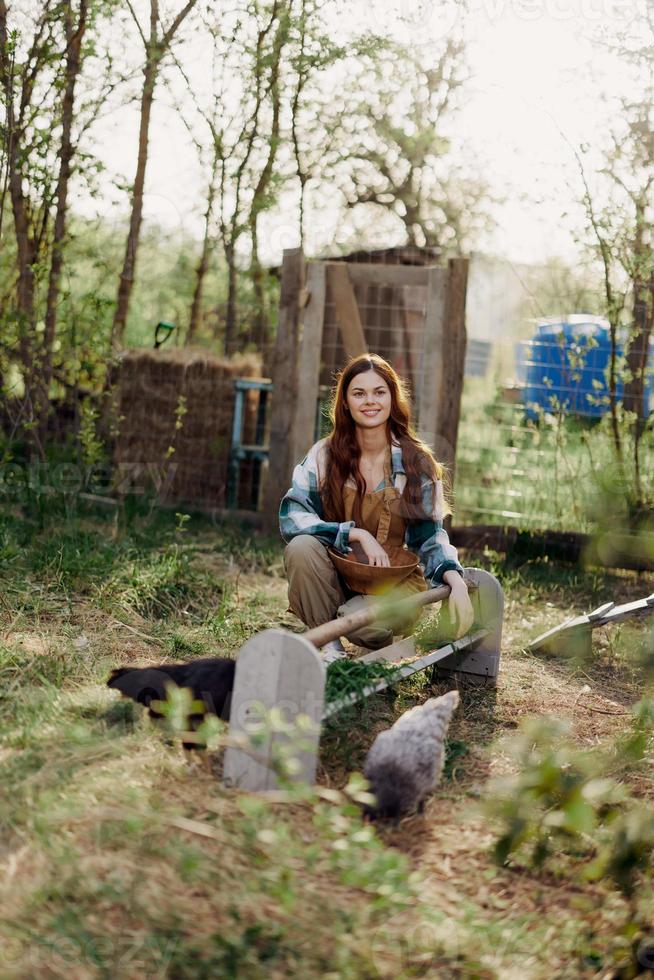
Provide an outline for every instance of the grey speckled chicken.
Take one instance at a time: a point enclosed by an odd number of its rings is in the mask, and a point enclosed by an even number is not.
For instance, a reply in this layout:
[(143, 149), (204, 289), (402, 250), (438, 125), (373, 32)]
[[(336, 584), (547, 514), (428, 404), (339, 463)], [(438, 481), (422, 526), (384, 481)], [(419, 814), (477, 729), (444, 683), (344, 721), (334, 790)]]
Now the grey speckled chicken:
[(368, 753), (364, 767), (364, 773), (370, 784), (370, 791), (376, 796), (376, 805), (365, 808), (368, 816), (395, 818), (422, 808), (425, 798), (434, 790), (442, 774), (445, 750), (444, 744), (451, 717), (459, 702), (459, 691), (453, 690), (437, 698), (433, 698), (403, 714), (391, 728), (379, 734)]

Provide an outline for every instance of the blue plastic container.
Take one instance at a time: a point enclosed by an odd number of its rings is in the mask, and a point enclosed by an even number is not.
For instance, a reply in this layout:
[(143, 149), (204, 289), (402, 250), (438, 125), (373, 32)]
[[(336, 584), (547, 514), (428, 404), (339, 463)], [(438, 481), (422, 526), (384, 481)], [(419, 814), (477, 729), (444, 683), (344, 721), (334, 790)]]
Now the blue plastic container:
[[(574, 314), (567, 317), (541, 321), (531, 342), (523, 347), (525, 355), (525, 384), (523, 398), (527, 418), (537, 418), (540, 409), (553, 414), (561, 409), (572, 414), (600, 417), (609, 411), (608, 377), (611, 349), (609, 326), (606, 319)], [(654, 363), (654, 345), (651, 341), (644, 397), (644, 416), (648, 417), (653, 385), (651, 370)], [(616, 392), (619, 401), (622, 397), (622, 382), (618, 381)], [(617, 347), (618, 356), (622, 355), (622, 346), (619, 340)]]

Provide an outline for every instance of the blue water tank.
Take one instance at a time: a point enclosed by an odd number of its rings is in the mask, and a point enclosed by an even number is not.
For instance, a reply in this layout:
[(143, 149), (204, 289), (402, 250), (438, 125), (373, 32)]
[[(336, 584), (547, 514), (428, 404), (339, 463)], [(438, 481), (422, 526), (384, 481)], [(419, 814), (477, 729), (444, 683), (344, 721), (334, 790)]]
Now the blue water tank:
[[(562, 408), (568, 413), (598, 417), (609, 411), (608, 374), (611, 352), (609, 323), (603, 318), (574, 314), (562, 318), (554, 318), (539, 322), (534, 337), (526, 347), (525, 387), (523, 397), (526, 415), (531, 418), (537, 418), (540, 409), (552, 413)], [(648, 417), (653, 384), (654, 345), (651, 341), (644, 397), (644, 414)], [(619, 401), (622, 397), (622, 382), (618, 382), (615, 390)], [(618, 358), (623, 354), (622, 336), (617, 345)]]

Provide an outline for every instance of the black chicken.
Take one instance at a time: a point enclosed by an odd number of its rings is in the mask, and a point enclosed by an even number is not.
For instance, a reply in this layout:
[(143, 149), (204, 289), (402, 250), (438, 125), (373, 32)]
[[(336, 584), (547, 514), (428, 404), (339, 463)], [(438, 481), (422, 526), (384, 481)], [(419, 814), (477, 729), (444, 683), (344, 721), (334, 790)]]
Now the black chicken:
[[(190, 689), (194, 700), (203, 702), (204, 711), (190, 716), (189, 720), (193, 731), (202, 723), (206, 714), (213, 714), (224, 720), (229, 720), (236, 664), (234, 660), (223, 658), (205, 658), (181, 664), (164, 664), (142, 668), (124, 667), (113, 669), (106, 686), (119, 691), (123, 695), (148, 708), (151, 718), (164, 717), (153, 706), (153, 702), (166, 700), (166, 684), (172, 681), (177, 687)], [(185, 747), (194, 747), (193, 743), (184, 743)]]

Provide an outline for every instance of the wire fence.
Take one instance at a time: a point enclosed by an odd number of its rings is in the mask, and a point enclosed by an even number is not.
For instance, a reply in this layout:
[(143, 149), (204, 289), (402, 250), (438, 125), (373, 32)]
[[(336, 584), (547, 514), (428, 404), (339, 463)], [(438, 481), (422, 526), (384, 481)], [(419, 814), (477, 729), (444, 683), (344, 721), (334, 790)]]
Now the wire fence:
[[(525, 529), (593, 532), (608, 507), (617, 514), (624, 505), (627, 490), (619, 478), (609, 424), (606, 358), (593, 346), (581, 349), (553, 344), (498, 342), (468, 339), (465, 376), (452, 499), (455, 525), (487, 524)], [(358, 289), (357, 296), (370, 345), (407, 376), (415, 399), (420, 384), (424, 331), (424, 289)], [(336, 320), (328, 297), (325, 314), (318, 435), (329, 431), (327, 408), (335, 367), (345, 361)], [(640, 480), (643, 488), (654, 493), (654, 428), (648, 423), (640, 447)], [(243, 497), (244, 487), (250, 486), (248, 501), (256, 501), (257, 487), (244, 472), (239, 499), (242, 506), (250, 506)], [(633, 487), (635, 480), (633, 461), (626, 456), (624, 474)]]
[[(453, 497), (454, 524), (510, 525), (527, 530), (544, 529), (591, 532), (608, 504), (623, 507), (626, 489), (619, 481), (607, 416), (606, 363), (596, 347), (560, 349), (551, 343), (543, 345), (501, 339), (496, 343), (468, 338), (464, 390), (458, 439)], [(425, 287), (357, 286), (357, 299), (370, 348), (386, 356), (409, 382), (415, 403), (424, 379), (422, 371), (426, 300)], [(261, 440), (244, 429), (232, 446), (230, 488), (232, 506), (256, 510), (260, 494), (260, 476), (266, 465), (266, 454), (251, 449), (268, 448), (270, 398), (265, 413), (259, 419), (255, 391), (250, 391), (247, 418), (258, 418)], [(322, 352), (321, 395), (316, 436), (325, 434), (330, 426), (326, 412), (335, 370), (345, 359), (333, 304), (328, 291)], [(240, 350), (251, 349), (261, 355), (261, 377), (269, 377), (273, 350), (274, 323), (263, 326), (253, 305), (241, 302), (235, 342)], [(654, 416), (643, 433), (640, 452), (640, 485), (654, 494)], [(59, 437), (79, 429), (79, 399), (54, 408), (51, 425)], [(626, 477), (634, 482), (633, 460), (626, 459)], [(218, 322), (225, 316), (224, 308), (214, 310)], [(647, 396), (651, 396), (652, 382), (648, 376)], [(370, 261), (369, 253), (362, 253), (361, 261)], [(8, 416), (2, 429), (12, 427)], [(277, 316), (271, 303), (271, 320)]]
[[(509, 400), (516, 397), (516, 390), (498, 385), (493, 387), (469, 377), (465, 383), (457, 450), (454, 501), (454, 523), (459, 524), (509, 524), (522, 529), (548, 529), (591, 533), (608, 510), (616, 519), (624, 505), (626, 488), (619, 473), (607, 415), (600, 418), (584, 416), (567, 411), (544, 412), (534, 419), (528, 413), (526, 404)], [(640, 449), (640, 481), (645, 490), (654, 491), (654, 430), (650, 423), (643, 433)], [(635, 482), (635, 467), (626, 452), (624, 472), (627, 481)]]

